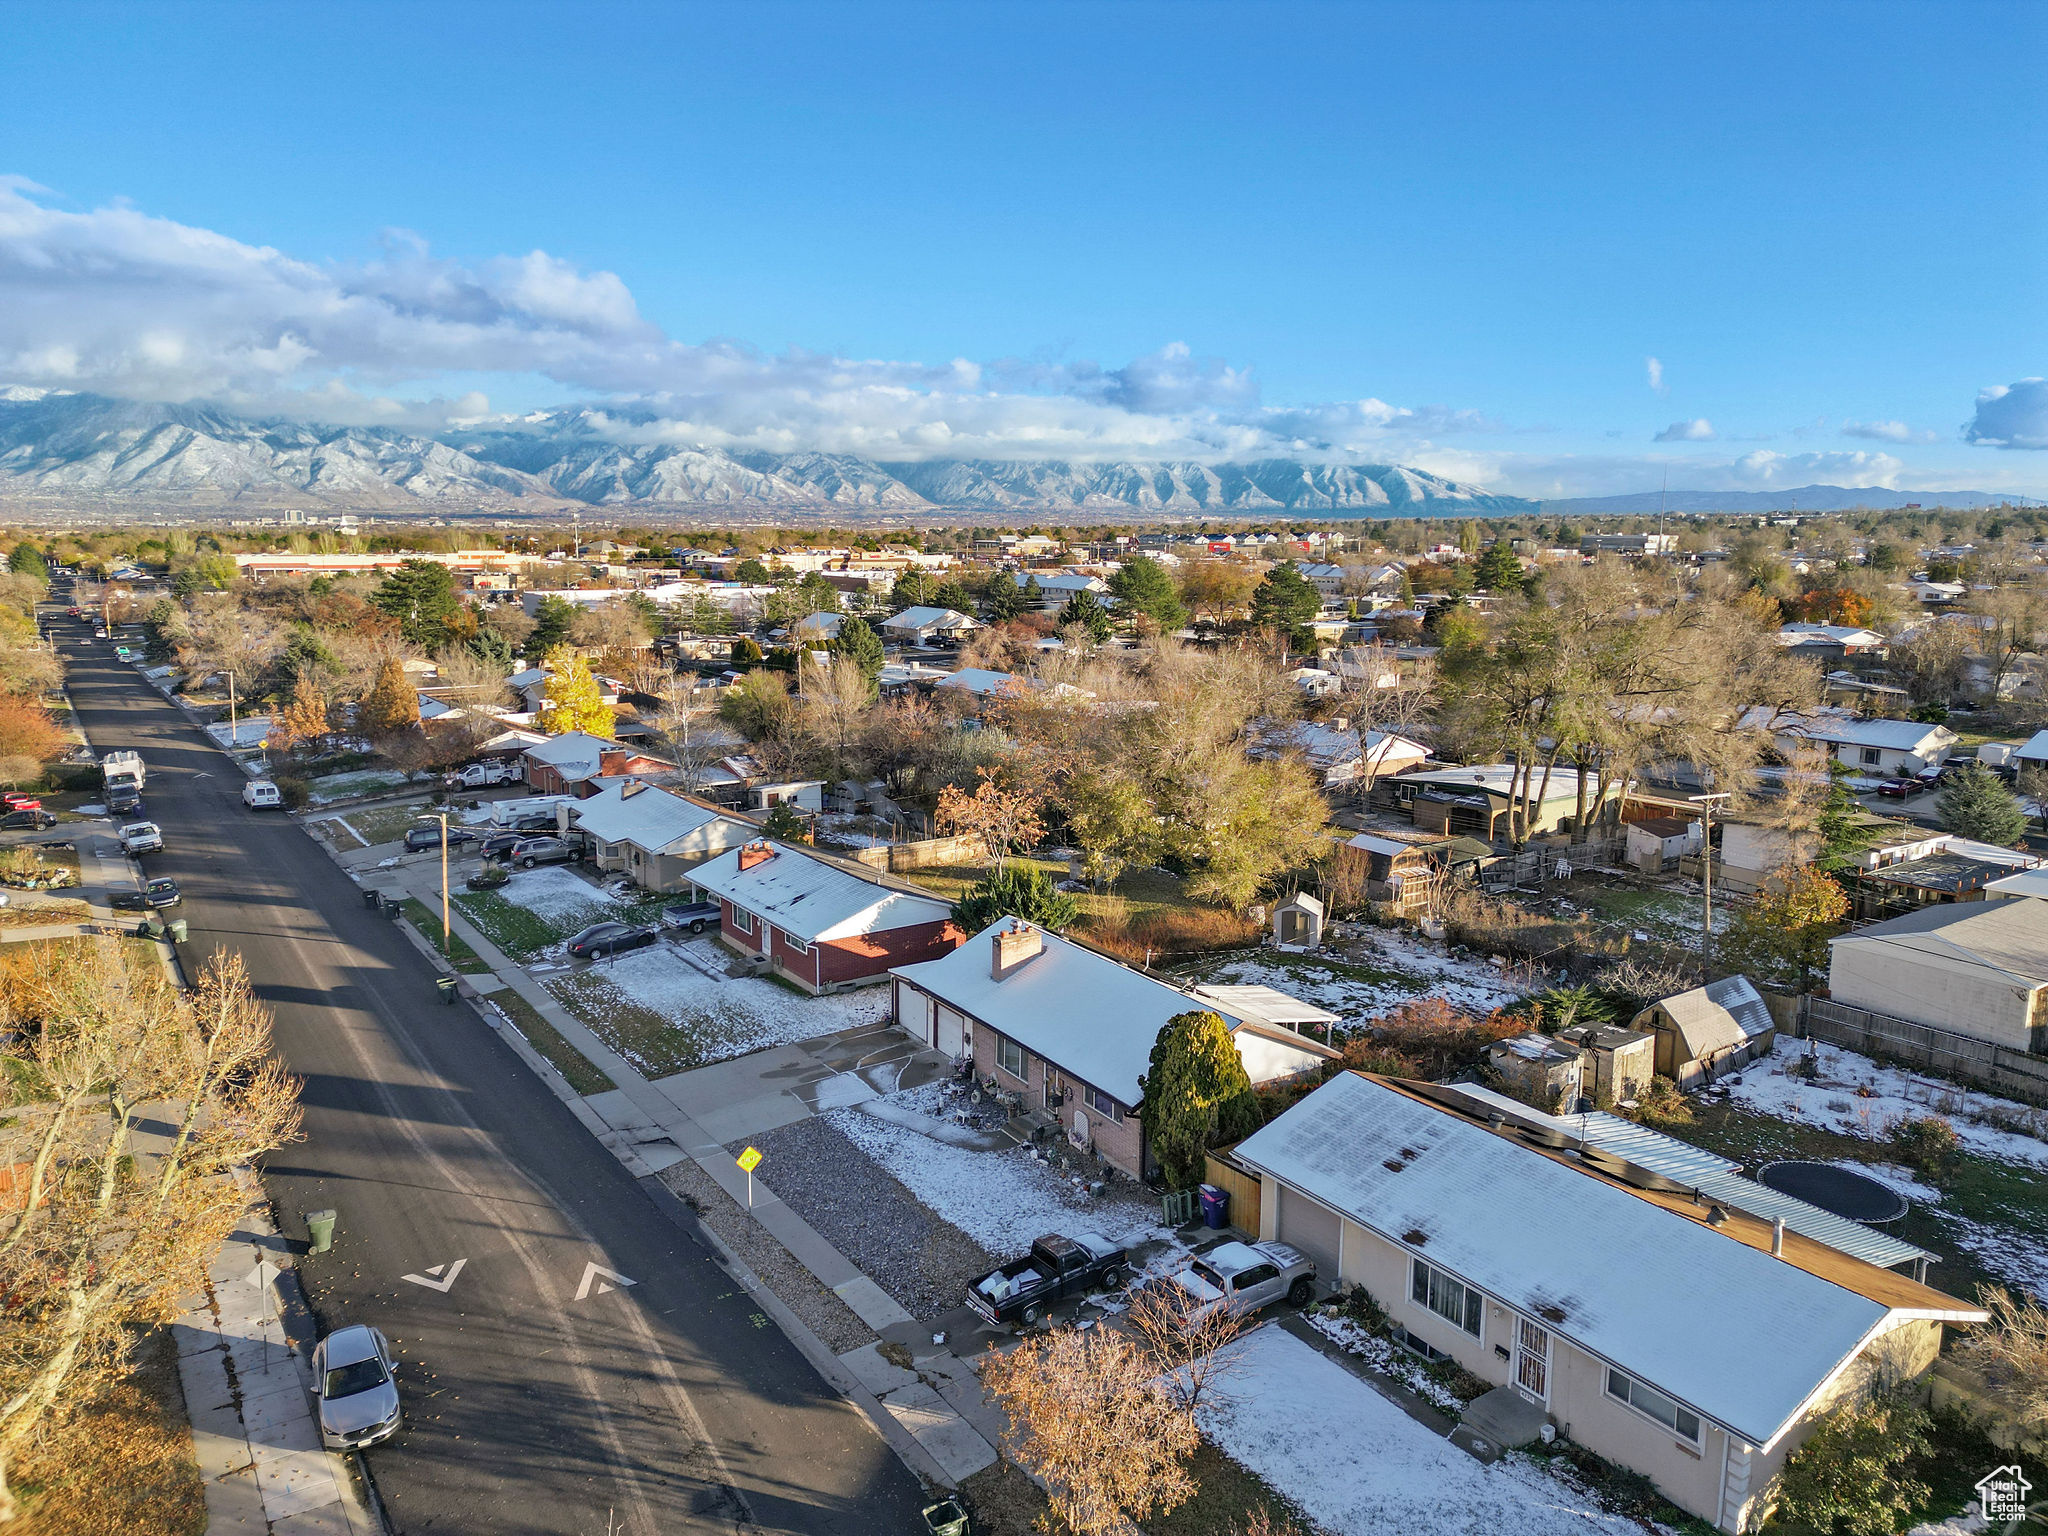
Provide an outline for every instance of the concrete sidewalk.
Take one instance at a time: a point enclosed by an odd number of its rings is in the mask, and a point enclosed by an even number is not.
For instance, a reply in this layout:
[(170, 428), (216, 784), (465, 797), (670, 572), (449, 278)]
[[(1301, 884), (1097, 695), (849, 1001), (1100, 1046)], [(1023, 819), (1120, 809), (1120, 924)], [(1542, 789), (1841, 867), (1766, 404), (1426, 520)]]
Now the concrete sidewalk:
[(254, 1177), (242, 1182), (250, 1207), (210, 1267), (206, 1291), (187, 1299), (185, 1312), (173, 1325), (195, 1453), (205, 1488), (208, 1536), (272, 1533), (276, 1536), (377, 1536), (383, 1529), (348, 1463), (323, 1449), (313, 1413), (309, 1362), (311, 1321), (296, 1303), (296, 1278), (289, 1273), (289, 1246), (274, 1232)]
[[(929, 1336), (911, 1315), (760, 1181), (748, 1181), (718, 1134), (699, 1121), (658, 1084), (648, 1080), (456, 910), (451, 911), (451, 928), (492, 970), (492, 981), (521, 998), (618, 1086), (614, 1091), (585, 1099), (559, 1088), (566, 1102), (630, 1172), (641, 1178), (655, 1174), (686, 1157), (692, 1160), (786, 1250), (883, 1340), (926, 1354), (933, 1352)], [(928, 1383), (916, 1387), (890, 1376), (879, 1392), (841, 1356), (856, 1380), (953, 1485), (997, 1460), (994, 1444)], [(439, 866), (360, 872), (363, 887), (439, 901)], [(857, 1060), (898, 1061), (896, 1049), (863, 1040), (854, 1046)], [(805, 1054), (821, 1079), (836, 1069)]]

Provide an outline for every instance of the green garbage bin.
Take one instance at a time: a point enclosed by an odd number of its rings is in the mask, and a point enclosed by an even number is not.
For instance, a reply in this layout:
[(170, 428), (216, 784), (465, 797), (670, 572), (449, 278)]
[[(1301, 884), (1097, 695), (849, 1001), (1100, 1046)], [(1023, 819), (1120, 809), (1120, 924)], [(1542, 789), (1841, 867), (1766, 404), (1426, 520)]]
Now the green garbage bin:
[(187, 941), (189, 931), (188, 922), (183, 919), (172, 919), (168, 925), (170, 938), (173, 943), (181, 944)]
[(135, 937), (146, 940), (160, 940), (165, 936), (166, 930), (162, 925), (152, 920), (145, 920), (138, 924), (134, 932)]
[(326, 1253), (332, 1248), (337, 1213), (333, 1208), (304, 1213), (313, 1253)]
[(436, 985), (441, 1001), (445, 1004), (452, 1004), (457, 1000), (458, 980), (451, 976), (443, 976), (436, 979)]
[(968, 1514), (955, 1500), (947, 1499), (923, 1509), (923, 1517), (930, 1536), (969, 1536), (970, 1524)]

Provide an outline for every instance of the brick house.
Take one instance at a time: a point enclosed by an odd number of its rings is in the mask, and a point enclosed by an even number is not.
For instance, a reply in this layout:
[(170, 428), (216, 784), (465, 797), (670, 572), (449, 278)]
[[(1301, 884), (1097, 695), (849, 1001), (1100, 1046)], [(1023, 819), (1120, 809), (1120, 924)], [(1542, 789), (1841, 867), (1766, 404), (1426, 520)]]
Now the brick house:
[(689, 887), (693, 868), (757, 835), (759, 826), (702, 801), (633, 779), (611, 782), (572, 808), (572, 824), (591, 838), (593, 860), (601, 870), (626, 874), (648, 891), (667, 892)]
[(674, 764), (579, 730), (554, 736), (524, 750), (526, 782), (531, 793), (590, 797), (603, 787), (601, 780), (651, 776), (674, 772)]
[(1055, 1118), (1069, 1139), (1133, 1178), (1144, 1176), (1149, 1159), (1137, 1113), (1153, 1046), (1162, 1027), (1175, 1015), (1203, 1008), (1220, 1014), (1230, 1028), (1254, 1084), (1292, 1076), (1316, 1067), (1337, 1053), (1287, 1028), (1241, 1017), (1071, 941), (1015, 919), (1003, 919), (941, 959), (895, 969), (894, 1017), (906, 1033), (956, 1058), (971, 1050), (977, 1073), (1022, 1098), (1024, 1111)]
[(744, 956), (766, 958), (776, 974), (815, 994), (883, 981), (893, 966), (930, 960), (949, 952), (962, 941), (948, 904), (926, 892), (860, 865), (783, 844), (755, 840), (697, 866), (688, 873), (690, 882), (720, 901), (721, 941)]

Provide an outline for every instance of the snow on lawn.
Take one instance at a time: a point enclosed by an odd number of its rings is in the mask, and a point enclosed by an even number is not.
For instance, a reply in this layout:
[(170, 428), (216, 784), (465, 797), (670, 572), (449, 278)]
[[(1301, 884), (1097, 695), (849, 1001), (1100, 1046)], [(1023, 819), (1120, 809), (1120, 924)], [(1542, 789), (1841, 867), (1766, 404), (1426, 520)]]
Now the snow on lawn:
[(1332, 1536), (1405, 1536), (1420, 1530), (1448, 1536), (1591, 1536), (1597, 1532), (1640, 1534), (1639, 1525), (1608, 1512), (1524, 1456), (1511, 1455), (1488, 1467), (1422, 1426), (1367, 1384), (1280, 1328), (1269, 1323), (1236, 1345), (1233, 1364), (1197, 1413), (1208, 1438), (1239, 1463), (1260, 1476)]
[(2007, 1283), (2019, 1285), (2039, 1297), (2048, 1298), (2048, 1233), (2039, 1234), (2014, 1225), (1981, 1223), (1945, 1208), (1943, 1192), (1918, 1180), (1910, 1170), (1896, 1165), (1838, 1161), (1834, 1165), (1877, 1181), (1920, 1207), (1927, 1214), (1947, 1226), (1956, 1245), (1974, 1256), (1985, 1269)]
[(1244, 952), (1189, 969), (1188, 977), (1207, 983), (1231, 985), (1266, 985), (1340, 1015), (1346, 1027), (1355, 1027), (1422, 996), (1437, 996), (1464, 1011), (1483, 1015), (1514, 1001), (1527, 990), (1501, 968), (1476, 955), (1458, 955), (1418, 936), (1368, 928), (1341, 951), (1294, 953), (1268, 949)]
[(1352, 1319), (1331, 1311), (1318, 1309), (1305, 1314), (1306, 1321), (1319, 1332), (1373, 1368), (1393, 1378), (1440, 1409), (1461, 1414), (1466, 1403), (1430, 1375), (1413, 1355), (1396, 1347), (1389, 1339), (1371, 1332)]
[(1811, 1082), (1788, 1071), (1805, 1054), (1799, 1044), (1787, 1041), (1788, 1048), (1742, 1070), (1740, 1083), (1729, 1086), (1730, 1101), (1742, 1108), (1788, 1120), (1813, 1124), (1846, 1135), (1882, 1141), (1899, 1120), (1937, 1114), (1953, 1126), (1965, 1150), (1992, 1160), (2048, 1169), (2048, 1140), (2002, 1128), (1999, 1124), (2029, 1126), (2048, 1135), (2048, 1112), (1880, 1063), (1850, 1051), (1816, 1042), (1819, 1078)]
[(513, 879), (498, 892), (505, 900), (560, 928), (596, 920), (598, 912), (618, 904), (601, 889), (562, 866), (544, 866), (514, 874)]
[(933, 1211), (995, 1255), (1023, 1253), (1034, 1239), (1049, 1232), (1092, 1231), (1125, 1246), (1169, 1236), (1156, 1199), (1113, 1186), (1109, 1195), (1091, 1196), (1060, 1172), (1034, 1159), (1026, 1146), (977, 1151), (917, 1130), (917, 1118), (945, 1121), (950, 1112), (947, 1084), (931, 1083), (866, 1105), (829, 1112), (829, 1121)]
[(727, 978), (722, 973), (731, 956), (714, 944), (702, 941), (690, 945), (663, 942), (545, 980), (550, 990), (647, 1076), (657, 1078), (770, 1047), (794, 1043), (877, 1021), (887, 1008), (887, 989), (866, 989), (817, 999), (758, 977)]
[(312, 779), (308, 785), (310, 802), (317, 805), (340, 799), (404, 786), (411, 782), (409, 774), (394, 770), (367, 770)]

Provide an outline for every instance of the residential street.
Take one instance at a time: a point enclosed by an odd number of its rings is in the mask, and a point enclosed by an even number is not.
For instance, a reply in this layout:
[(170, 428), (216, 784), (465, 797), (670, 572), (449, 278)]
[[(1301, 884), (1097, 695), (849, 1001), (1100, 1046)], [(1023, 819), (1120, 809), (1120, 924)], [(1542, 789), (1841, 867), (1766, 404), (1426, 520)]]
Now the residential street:
[(178, 880), (191, 933), (181, 953), (189, 974), (215, 946), (237, 949), (276, 1015), (279, 1050), (304, 1081), (305, 1140), (274, 1155), (265, 1174), (283, 1233), (303, 1237), (302, 1212), (332, 1206), (341, 1216), (334, 1252), (298, 1261), (323, 1327), (370, 1321), (392, 1338), (399, 1352), (409, 1428), (367, 1459), (393, 1525), (399, 1532), (562, 1533), (733, 1531), (848, 1532), (915, 1528), (920, 1489), (863, 1415), (837, 1395), (700, 1244), (606, 1153), (468, 1006), (438, 1006), (430, 966), (293, 822), (242, 808), (239, 776), (172, 704), (58, 617), (78, 717), (96, 749), (136, 748), (147, 763), (146, 807), (167, 841), (147, 870)]

